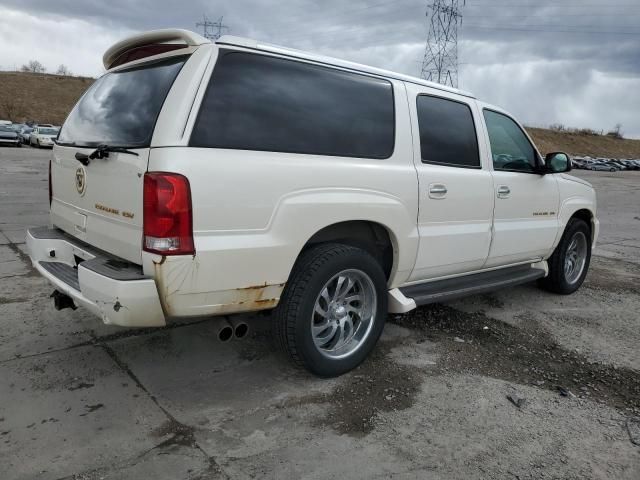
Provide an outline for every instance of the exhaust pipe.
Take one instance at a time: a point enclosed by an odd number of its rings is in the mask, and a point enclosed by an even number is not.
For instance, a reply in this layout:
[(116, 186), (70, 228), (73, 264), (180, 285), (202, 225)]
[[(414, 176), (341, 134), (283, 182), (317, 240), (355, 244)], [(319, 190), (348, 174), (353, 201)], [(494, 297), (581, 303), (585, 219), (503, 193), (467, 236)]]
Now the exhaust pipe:
[(249, 332), (249, 326), (244, 320), (232, 318), (230, 322), (233, 327), (234, 333), (235, 338), (240, 339), (244, 338)]
[(76, 310), (77, 308), (72, 298), (65, 294), (57, 290), (55, 290), (49, 297), (54, 299), (54, 305), (55, 309), (59, 311), (64, 309), (69, 308)]
[(226, 342), (232, 339), (234, 334), (234, 330), (232, 325), (228, 321), (223, 319), (218, 322), (216, 334), (219, 341)]

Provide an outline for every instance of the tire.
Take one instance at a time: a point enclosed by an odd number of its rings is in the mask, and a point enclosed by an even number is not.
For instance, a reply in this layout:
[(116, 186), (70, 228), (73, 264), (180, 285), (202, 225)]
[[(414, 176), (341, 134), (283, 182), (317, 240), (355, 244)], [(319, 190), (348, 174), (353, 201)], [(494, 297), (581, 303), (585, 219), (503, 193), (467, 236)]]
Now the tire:
[[(580, 288), (588, 272), (591, 256), (591, 232), (589, 226), (583, 220), (576, 218), (572, 218), (567, 225), (559, 244), (554, 252), (548, 261), (549, 269), (549, 275), (538, 282), (539, 286), (548, 291), (559, 294), (566, 295), (571, 294)], [(569, 248), (572, 247), (574, 239), (579, 244), (583, 244), (584, 248), (584, 252), (579, 253), (578, 256), (583, 256), (582, 265), (578, 274), (575, 266), (569, 273), (566, 265)]]
[[(383, 330), (387, 311), (387, 293), (386, 278), (381, 266), (371, 255), (362, 249), (340, 244), (329, 243), (313, 247), (304, 252), (297, 260), (274, 314), (274, 331), (281, 349), (286, 352), (295, 364), (320, 377), (333, 377), (341, 375), (357, 367), (371, 352)], [(340, 332), (348, 339), (340, 348), (342, 339)], [(361, 313), (356, 313), (353, 309), (360, 309)], [(340, 284), (340, 278), (347, 279)]]
[(611, 172), (616, 172), (616, 169), (615, 168), (611, 168), (610, 171)]

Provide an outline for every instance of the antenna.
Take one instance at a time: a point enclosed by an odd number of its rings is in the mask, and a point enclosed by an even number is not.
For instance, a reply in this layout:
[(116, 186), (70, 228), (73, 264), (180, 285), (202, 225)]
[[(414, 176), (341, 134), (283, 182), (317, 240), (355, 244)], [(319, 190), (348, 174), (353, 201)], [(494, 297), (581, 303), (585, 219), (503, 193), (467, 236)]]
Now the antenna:
[(223, 30), (227, 30), (230, 28), (223, 24), (223, 15), (217, 21), (211, 21), (207, 16), (203, 14), (203, 21), (195, 23), (197, 27), (202, 27), (203, 31), (203, 36), (208, 39), (214, 41), (218, 39), (222, 36)]
[[(430, 19), (430, 24), (424, 58), (422, 63), (421, 74), (423, 79), (458, 88), (458, 55), (457, 41), (458, 37), (457, 28), (462, 22), (462, 16), (459, 9), (459, 0), (433, 0), (433, 3), (428, 6), (427, 15)], [(463, 0), (463, 7), (467, 1)]]

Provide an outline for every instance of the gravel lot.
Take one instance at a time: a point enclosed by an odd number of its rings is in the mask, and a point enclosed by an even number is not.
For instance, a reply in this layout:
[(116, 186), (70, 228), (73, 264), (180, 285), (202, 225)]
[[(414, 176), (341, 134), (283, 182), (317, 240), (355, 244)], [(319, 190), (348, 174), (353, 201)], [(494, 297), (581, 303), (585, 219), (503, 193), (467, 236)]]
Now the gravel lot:
[[(79, 479), (356, 478), (639, 479), (640, 470), (640, 172), (574, 172), (597, 186), (602, 234), (584, 287), (571, 297), (558, 297), (527, 286), (424, 308), (403, 316), (392, 316), (374, 356), (353, 373), (334, 380), (319, 380), (293, 368), (274, 348), (269, 335), (269, 315), (251, 316), (252, 338), (222, 345), (214, 338), (214, 319), (157, 330), (124, 330), (105, 326), (83, 310), (55, 312), (49, 295), (53, 289), (33, 271), (24, 252), (24, 227), (47, 224), (47, 163), (51, 151), (0, 148), (0, 476), (3, 480), (75, 478)], [(507, 396), (525, 401), (518, 408)], [(569, 391), (561, 396), (558, 385)]]

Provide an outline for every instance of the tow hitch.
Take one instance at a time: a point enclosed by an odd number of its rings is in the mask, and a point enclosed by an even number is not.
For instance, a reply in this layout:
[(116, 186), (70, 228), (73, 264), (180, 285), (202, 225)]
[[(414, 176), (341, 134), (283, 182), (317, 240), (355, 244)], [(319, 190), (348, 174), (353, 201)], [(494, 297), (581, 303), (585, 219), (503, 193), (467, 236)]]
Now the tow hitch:
[(57, 310), (62, 310), (66, 308), (70, 308), (76, 311), (77, 307), (74, 303), (72, 298), (65, 294), (57, 290), (55, 290), (49, 297), (54, 299), (54, 305)]

